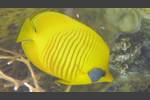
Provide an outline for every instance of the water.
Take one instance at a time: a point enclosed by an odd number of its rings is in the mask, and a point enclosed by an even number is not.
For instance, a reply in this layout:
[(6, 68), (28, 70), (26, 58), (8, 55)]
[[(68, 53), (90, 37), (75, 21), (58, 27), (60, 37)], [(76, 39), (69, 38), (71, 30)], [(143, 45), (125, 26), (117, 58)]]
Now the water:
[[(110, 69), (114, 77), (114, 81), (111, 83), (101, 83), (84, 86), (76, 86), (72, 87), (71, 91), (82, 92), (90, 92), (94, 91), (99, 92), (118, 92), (116, 91), (125, 92), (144, 91), (149, 92), (150, 88), (150, 65), (149, 61), (150, 57), (150, 9), (148, 8), (143, 9), (141, 8), (114, 8), (110, 9), (106, 8), (0, 8), (0, 48), (4, 48), (11, 51), (24, 55), (22, 50), (20, 44), (16, 43), (16, 39), (22, 25), (24, 21), (27, 17), (33, 16), (40, 12), (49, 10), (54, 11), (58, 11), (74, 18), (80, 21), (89, 26), (99, 33), (104, 39), (108, 44), (111, 50)], [(28, 80), (33, 87), (33, 82), (30, 73), (25, 64), (21, 63), (15, 61), (8, 65), (7, 62), (10, 60), (4, 60), (0, 59), (0, 70), (5, 73), (5, 74), (14, 78), (21, 81)], [(33, 67), (36, 76), (39, 84), (45, 91), (54, 92), (63, 92), (66, 86), (60, 85), (55, 83), (55, 78), (42, 72), (35, 67)], [(0, 91), (3, 92), (10, 91), (14, 91), (13, 84), (3, 79), (0, 79)], [(30, 91), (23, 84), (18, 91), (21, 92)], [(0, 57), (4, 55), (4, 56), (8, 56), (8, 53), (0, 52)]]

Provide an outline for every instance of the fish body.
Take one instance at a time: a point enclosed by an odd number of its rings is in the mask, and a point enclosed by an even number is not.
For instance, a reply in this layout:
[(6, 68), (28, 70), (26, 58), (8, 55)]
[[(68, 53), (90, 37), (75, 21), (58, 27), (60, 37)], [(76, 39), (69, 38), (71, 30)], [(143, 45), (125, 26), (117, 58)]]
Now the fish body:
[(21, 42), (24, 51), (26, 55), (33, 64), (41, 70), (47, 73), (60, 79), (58, 82), (68, 85), (78, 85), (91, 84), (94, 82), (111, 82), (112, 80), (112, 75), (110, 74), (108, 65), (109, 63), (109, 52), (110, 54), (109, 48), (105, 42), (100, 35), (99, 35), (93, 30), (89, 27), (78, 21), (70, 17), (60, 13), (56, 12), (46, 11), (48, 12), (43, 12), (31, 18), (26, 19), (21, 29), (20, 33), (18, 37), (17, 42)]

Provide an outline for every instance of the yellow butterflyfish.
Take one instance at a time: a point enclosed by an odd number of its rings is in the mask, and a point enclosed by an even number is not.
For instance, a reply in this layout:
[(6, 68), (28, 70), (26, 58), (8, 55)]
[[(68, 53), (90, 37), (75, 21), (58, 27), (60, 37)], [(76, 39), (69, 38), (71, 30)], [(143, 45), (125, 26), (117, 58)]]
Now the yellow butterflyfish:
[(22, 27), (19, 35), (17, 39), (17, 42), (21, 42), (24, 52), (28, 58), (36, 67), (45, 72), (53, 76), (58, 78), (60, 80), (56, 80), (62, 84), (69, 85), (83, 85), (101, 82), (112, 82), (113, 78), (112, 79), (112, 75), (109, 70), (109, 59), (110, 51), (108, 46), (102, 38), (102, 37), (89, 27), (78, 21), (77, 20), (58, 12), (48, 11), (46, 11), (38, 14), (31, 18), (27, 18), (24, 23)]

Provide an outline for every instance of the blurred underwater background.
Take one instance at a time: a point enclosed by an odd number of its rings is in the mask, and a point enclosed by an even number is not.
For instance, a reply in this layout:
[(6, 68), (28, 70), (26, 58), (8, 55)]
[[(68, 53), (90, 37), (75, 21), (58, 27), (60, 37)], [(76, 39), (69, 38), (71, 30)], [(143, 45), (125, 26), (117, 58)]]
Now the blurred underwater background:
[[(114, 79), (113, 83), (99, 83), (90, 85), (80, 86), (73, 86), (70, 92), (150, 92), (150, 8), (0, 8), (0, 92), (21, 92), (38, 91), (43, 92), (41, 91), (52, 92), (64, 92), (65, 86), (55, 83), (55, 78), (51, 76), (46, 74), (33, 66), (31, 71), (31, 67), (25, 59), (24, 54), (21, 47), (19, 43), (16, 43), (16, 39), (19, 33), (20, 29), (26, 18), (36, 15), (38, 13), (49, 10), (50, 11), (57, 11), (63, 13), (76, 19), (91, 27), (93, 29), (99, 33), (108, 44), (111, 50), (110, 69), (113, 75)], [(20, 55), (24, 57), (16, 58)], [(33, 86), (38, 87), (39, 90), (35, 90), (37, 89)], [(34, 79), (36, 76), (36, 80)]]

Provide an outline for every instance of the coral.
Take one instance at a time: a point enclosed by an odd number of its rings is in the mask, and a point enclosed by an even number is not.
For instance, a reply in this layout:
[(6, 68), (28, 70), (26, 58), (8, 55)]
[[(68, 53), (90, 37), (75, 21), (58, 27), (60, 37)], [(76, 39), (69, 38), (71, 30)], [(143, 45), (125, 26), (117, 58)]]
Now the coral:
[(6, 63), (9, 65), (13, 63), (14, 61), (18, 61), (23, 63), (26, 64), (26, 65), (29, 70), (33, 81), (34, 87), (28, 83), (28, 80), (25, 80), (21, 81), (13, 78), (7, 75), (1, 71), (0, 72), (0, 78), (8, 81), (14, 84), (14, 91), (16, 91), (20, 88), (19, 87), (24, 85), (25, 86), (29, 88), (29, 91), (34, 92), (40, 92), (45, 91), (41, 89), (39, 85), (35, 75), (31, 66), (30, 62), (21, 55), (17, 53), (7, 50), (0, 48), (0, 52), (1, 50), (2, 52), (10, 54), (10, 56), (2, 55), (0, 55), (0, 59), (6, 59), (10, 60)]

